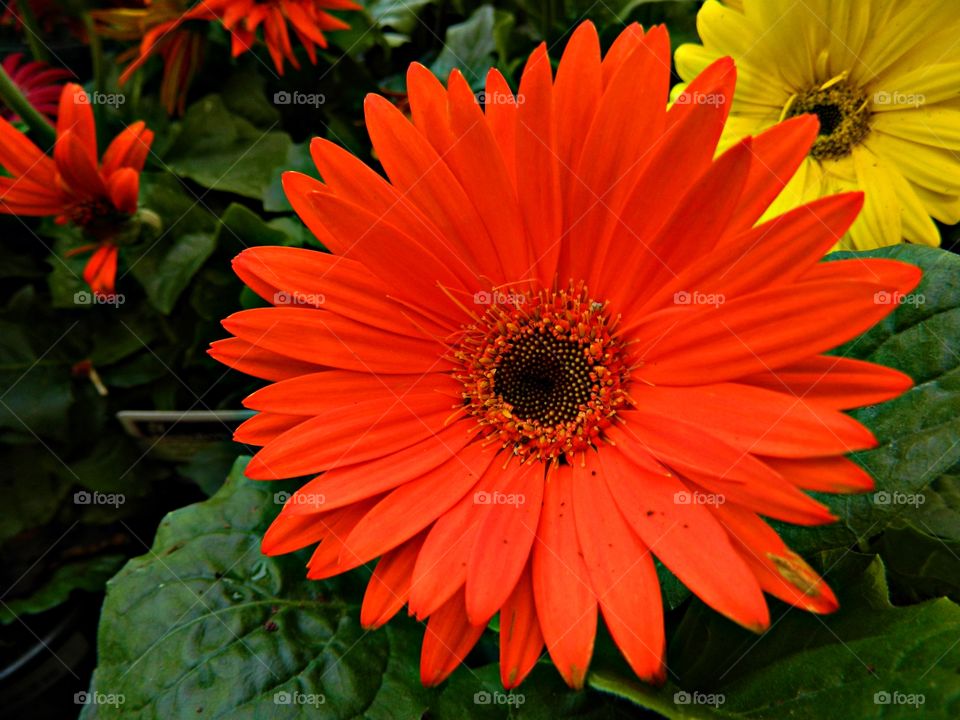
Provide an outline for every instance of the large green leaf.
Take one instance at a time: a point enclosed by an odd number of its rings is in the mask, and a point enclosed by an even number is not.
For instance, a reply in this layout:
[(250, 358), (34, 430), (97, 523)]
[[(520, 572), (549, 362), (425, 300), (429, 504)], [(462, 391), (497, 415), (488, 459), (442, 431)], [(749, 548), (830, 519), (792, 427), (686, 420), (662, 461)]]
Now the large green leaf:
[(188, 108), (176, 140), (163, 159), (167, 168), (177, 175), (189, 178), (206, 188), (235, 193), (249, 198), (260, 199), (274, 172), (286, 159), (292, 143), (287, 134), (274, 129), (275, 124), (265, 129), (260, 129), (247, 120), (230, 112), (221, 98), (211, 94)]
[[(684, 662), (673, 666), (669, 682), (661, 689), (642, 684), (615, 668), (599, 666), (587, 679), (591, 686), (620, 696), (672, 718), (750, 718), (755, 720), (788, 718), (841, 717), (862, 720), (909, 717), (953, 719), (960, 713), (960, 643), (960, 607), (945, 598), (907, 607), (896, 607), (890, 604), (881, 561), (849, 557), (835, 560), (834, 582), (841, 591), (841, 611), (822, 618), (794, 609), (782, 609), (768, 632), (759, 638), (700, 606), (704, 611), (688, 614), (669, 648), (674, 655), (685, 645)], [(858, 576), (836, 579), (836, 575), (854, 575)]]
[[(87, 705), (87, 717), (159, 718), (216, 717), (245, 718), (324, 717), (417, 718), (427, 706), (429, 693), (419, 685), (416, 659), (420, 633), (415, 623), (401, 620), (378, 632), (365, 632), (359, 625), (357, 607), (326, 596), (330, 586), (304, 580), (303, 557), (265, 558), (259, 551), (260, 537), (279, 507), (272, 499), (279, 485), (247, 481), (242, 475), (245, 462), (239, 461), (226, 485), (211, 500), (175, 512), (164, 519), (150, 553), (132, 561), (109, 583), (99, 633), (99, 665), (94, 678), (94, 691), (125, 696), (120, 706)], [(283, 704), (290, 697), (301, 703)]]
[(916, 508), (885, 531), (875, 545), (890, 570), (896, 589), (906, 598), (913, 601), (947, 594), (956, 600), (960, 598), (960, 464), (934, 481), (919, 498)]
[(162, 239), (144, 248), (138, 248), (139, 254), (134, 256), (132, 249), (130, 261), (132, 273), (142, 285), (152, 305), (163, 314), (169, 314), (172, 310), (181, 294), (206, 260), (213, 252), (216, 245), (214, 237), (208, 232), (181, 234), (174, 239), (170, 238)]

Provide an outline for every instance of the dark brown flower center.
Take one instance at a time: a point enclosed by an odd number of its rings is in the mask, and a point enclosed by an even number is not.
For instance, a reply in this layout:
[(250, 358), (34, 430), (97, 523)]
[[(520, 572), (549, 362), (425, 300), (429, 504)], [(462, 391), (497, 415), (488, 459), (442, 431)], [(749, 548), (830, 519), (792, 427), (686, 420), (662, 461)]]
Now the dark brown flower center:
[[(478, 322), (466, 328), (453, 355), (460, 366), (455, 376), (463, 383), (463, 401), (468, 413), (477, 419), (481, 434), (522, 459), (550, 461), (563, 457), (570, 461), (575, 454), (597, 446), (619, 408), (628, 403), (624, 388), (628, 377), (628, 364), (623, 343), (612, 331), (617, 320), (611, 320), (604, 304), (590, 300), (584, 287), (533, 295), (509, 293), (510, 302), (483, 307)], [(477, 293), (484, 298), (495, 298), (503, 293)]]
[(819, 160), (835, 160), (848, 156), (856, 145), (860, 144), (870, 132), (870, 104), (866, 92), (841, 76), (824, 84), (792, 97), (784, 109), (784, 119), (809, 113), (817, 116), (820, 122), (819, 135), (810, 152), (811, 156)]

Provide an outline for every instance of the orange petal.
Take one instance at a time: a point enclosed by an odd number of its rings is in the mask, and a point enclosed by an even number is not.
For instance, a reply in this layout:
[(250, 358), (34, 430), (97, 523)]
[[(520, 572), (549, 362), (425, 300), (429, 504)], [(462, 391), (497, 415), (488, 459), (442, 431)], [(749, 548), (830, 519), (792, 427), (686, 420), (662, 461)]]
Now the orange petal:
[(500, 613), (500, 676), (505, 689), (518, 687), (533, 668), (541, 654), (544, 644), (537, 616), (530, 569), (529, 564), (524, 570), (512, 593), (503, 606)]
[(540, 524), (531, 567), (537, 614), (548, 651), (562, 677), (572, 688), (582, 688), (593, 651), (597, 621), (597, 602), (586, 569), (573, 514), (573, 472), (571, 466), (561, 466), (548, 472)]
[(458, 593), (431, 616), (427, 626), (422, 647), (420, 669), (421, 682), (428, 687), (437, 685), (448, 677), (475, 645), (485, 630), (486, 624), (470, 625), (466, 618), (466, 612), (462, 593)]
[(592, 466), (573, 465), (573, 508), (577, 532), (587, 573), (613, 639), (635, 673), (647, 682), (660, 683), (665, 679), (665, 640), (662, 603), (657, 576), (649, 549), (629, 526), (599, 472), (594, 462)]

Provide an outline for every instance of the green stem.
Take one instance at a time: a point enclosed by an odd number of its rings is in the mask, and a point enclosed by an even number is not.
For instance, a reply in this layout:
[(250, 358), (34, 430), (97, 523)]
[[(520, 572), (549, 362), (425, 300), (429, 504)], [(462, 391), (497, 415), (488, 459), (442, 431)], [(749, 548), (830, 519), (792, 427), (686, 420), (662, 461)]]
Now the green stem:
[(56, 131), (49, 121), (34, 108), (12, 80), (5, 70), (0, 65), (0, 99), (27, 124), (35, 138), (42, 144), (42, 149), (48, 150), (53, 147), (56, 137)]
[[(105, 86), (104, 61), (102, 41), (96, 30), (93, 18), (88, 12), (83, 14), (83, 19), (88, 39), (92, 64), (94, 90), (96, 94), (103, 95)], [(95, 120), (97, 129), (103, 127), (102, 111), (101, 103), (97, 102), (93, 105)]]
[(34, 59), (40, 61), (50, 64), (51, 60), (50, 55), (46, 47), (41, 38), (41, 33), (35, 16), (32, 9), (29, 4), (29, 0), (18, 0), (17, 5), (18, 13), (21, 21), (26, 31), (26, 39), (32, 55)]

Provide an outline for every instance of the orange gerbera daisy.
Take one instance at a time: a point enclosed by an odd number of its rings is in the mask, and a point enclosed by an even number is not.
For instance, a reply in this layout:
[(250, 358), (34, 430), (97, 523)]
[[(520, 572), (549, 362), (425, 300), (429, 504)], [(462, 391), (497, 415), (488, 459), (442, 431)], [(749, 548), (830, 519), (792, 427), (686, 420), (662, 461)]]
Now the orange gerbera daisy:
[(278, 73), (283, 74), (285, 58), (295, 69), (300, 67), (291, 42), (287, 26), (288, 22), (305, 49), (312, 64), (317, 64), (316, 47), (327, 48), (327, 40), (323, 32), (348, 29), (350, 25), (325, 11), (330, 10), (357, 10), (363, 8), (351, 0), (203, 0), (186, 14), (186, 18), (208, 20), (219, 19), (231, 33), (233, 57), (239, 56), (251, 48), (256, 38), (256, 30), (262, 26), (263, 37)]
[(663, 615), (654, 555), (708, 605), (757, 632), (770, 623), (764, 592), (813, 612), (830, 612), (838, 605), (828, 586), (759, 516), (811, 526), (836, 518), (803, 491), (860, 492), (873, 486), (870, 478), (844, 455), (876, 445), (870, 432), (842, 411), (896, 397), (912, 382), (892, 369), (821, 354), (872, 326), (892, 309), (874, 300), (877, 292), (909, 292), (920, 280), (917, 268), (885, 259), (817, 263), (852, 223), (863, 204), (860, 192), (826, 198), (754, 227), (805, 157), (819, 130), (815, 117), (798, 117), (740, 143), (714, 161), (736, 80), (732, 60), (721, 59), (697, 78), (668, 112), (670, 46), (666, 29), (627, 27), (602, 60), (596, 30), (587, 22), (575, 30), (554, 78), (544, 45), (530, 55), (515, 99), (500, 72), (489, 71), (483, 109), (463, 76), (454, 70), (446, 89), (424, 66), (412, 65), (408, 75), (412, 123), (384, 97), (367, 97), (365, 121), (389, 182), (335, 144), (316, 138), (311, 150), (325, 183), (291, 172), (283, 178), (288, 196), (304, 222), (333, 254), (285, 247), (252, 248), (235, 259), (235, 270), (251, 288), (276, 306), (239, 312), (223, 322), (235, 337), (213, 344), (212, 356), (237, 369), (274, 382), (245, 400), (258, 414), (238, 429), (237, 441), (263, 446), (245, 471), (254, 480), (319, 474), (290, 498), (262, 542), (267, 555), (319, 544), (308, 563), (310, 579), (330, 577), (380, 557), (360, 611), (364, 626), (379, 627), (405, 604), (416, 618), (428, 618), (420, 665), (423, 683), (438, 684), (464, 657), (499, 611), (501, 678), (507, 688), (520, 684), (545, 647), (568, 684), (581, 687), (591, 658), (599, 608), (614, 639), (638, 677), (657, 682), (665, 676)]
[(154, 135), (141, 121), (130, 125), (113, 140), (99, 163), (93, 113), (88, 96), (79, 85), (71, 83), (65, 86), (60, 97), (56, 142), (52, 159), (8, 122), (0, 117), (0, 165), (13, 177), (0, 177), (0, 212), (22, 216), (53, 216), (59, 224), (72, 222), (98, 241), (74, 252), (95, 250), (82, 275), (95, 293), (113, 294), (117, 262), (116, 234), (137, 210), (140, 174)]
[(97, 31), (105, 37), (127, 41), (140, 40), (139, 47), (131, 49), (120, 56), (120, 62), (130, 62), (118, 80), (124, 85), (154, 54), (159, 54), (163, 62), (163, 73), (160, 95), (163, 104), (169, 114), (184, 112), (188, 90), (202, 62), (206, 35), (187, 23), (182, 0), (145, 0), (143, 7), (98, 10), (90, 12), (97, 23)]

